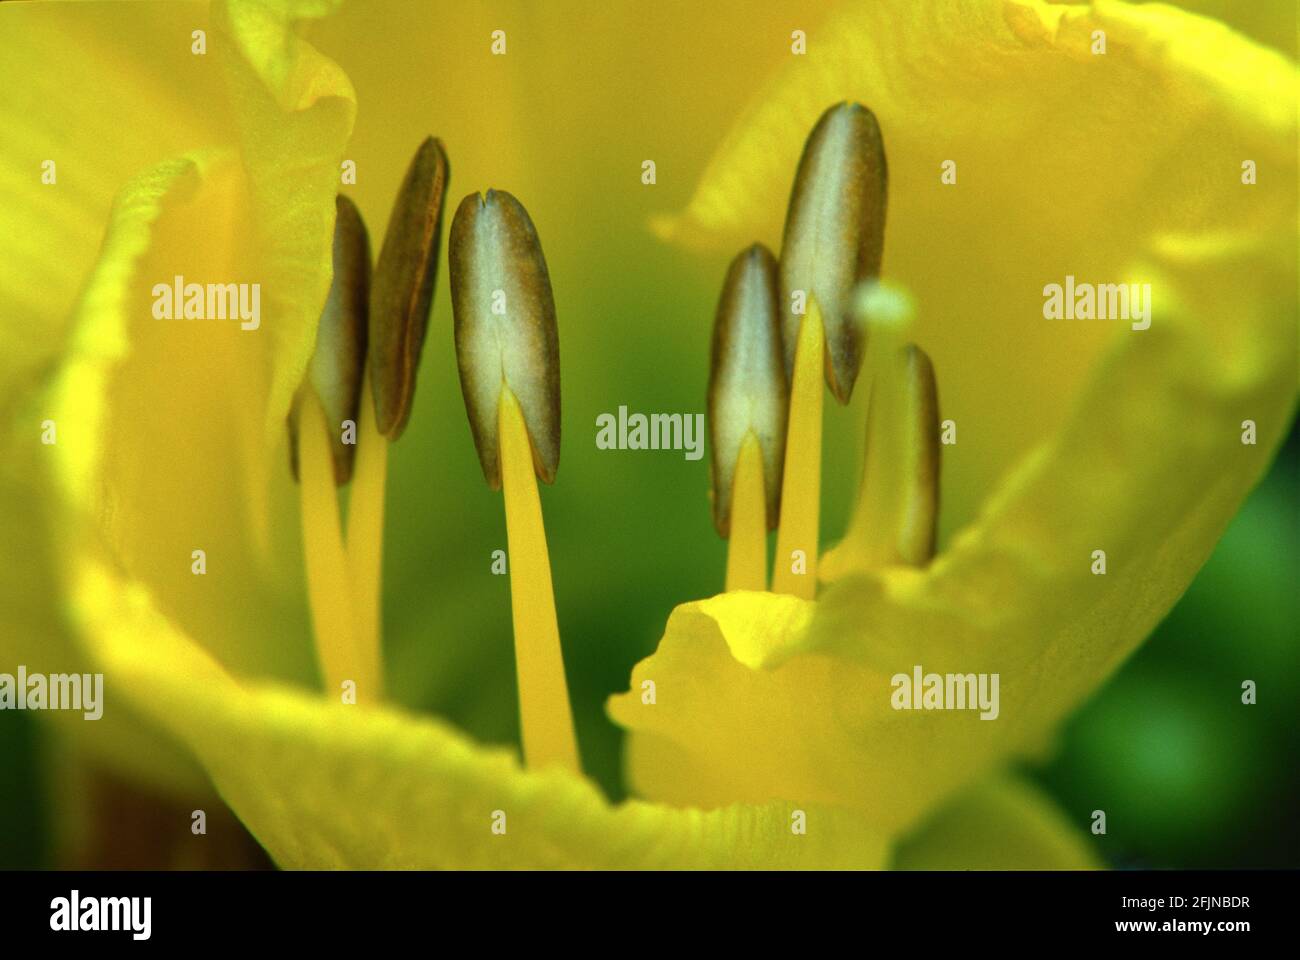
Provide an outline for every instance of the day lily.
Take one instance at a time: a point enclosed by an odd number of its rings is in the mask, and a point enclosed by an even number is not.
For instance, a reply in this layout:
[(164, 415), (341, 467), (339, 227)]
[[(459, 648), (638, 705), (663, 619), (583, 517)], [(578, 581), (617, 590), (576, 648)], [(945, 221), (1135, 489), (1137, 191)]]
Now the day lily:
[[(295, 21), (330, 4), (216, 3), (208, 40), (223, 69), (232, 131), (176, 113), (177, 155), (148, 159), (117, 192), (100, 249), (73, 302), (34, 303), (30, 278), (49, 276), (53, 229), (85, 229), (63, 194), (9, 231), (28, 241), (0, 266), (5, 320), (56, 326), (67, 308), (67, 340), (47, 389), (22, 393), (23, 463), (50, 497), (48, 538), (72, 628), (68, 651), (14, 646), (31, 661), (100, 669), (145, 730), (178, 742), (282, 867), (1084, 866), (1098, 862), (1066, 818), (1001, 770), (1046, 748), (1055, 725), (1115, 670), (1180, 596), (1286, 432), (1296, 395), (1295, 65), (1209, 22), (1171, 9), (985, 0), (924, 12), (901, 0), (842, 9), (821, 33), (815, 71), (795, 62), (777, 75), (723, 141), (683, 213), (654, 222), (662, 237), (698, 249), (780, 248), (780, 261), (757, 252), (758, 306), (780, 312), (781, 368), (758, 384), (759, 426), (786, 423), (785, 435), (740, 432), (714, 453), (714, 521), (738, 543), (728, 592), (674, 609), (662, 640), (608, 709), (627, 731), (628, 777), (639, 798), (614, 805), (581, 771), (558, 654), (551, 570), (532, 473), (561, 485), (548, 330), (566, 319), (537, 281), (479, 279), (484, 263), (519, 264), (492, 246), (503, 233), (478, 224), (506, 195), (471, 193), (448, 243), (461, 382), (484, 475), (503, 480), (524, 752), (483, 746), (448, 723), (392, 702), (376, 656), (383, 632), (385, 455), (410, 414), (421, 340), (447, 348), (447, 331), (425, 330), (438, 226), (388, 269), (382, 249), (374, 269), (366, 372), (358, 373), (356, 462), (322, 439), (352, 401), (335, 407), (317, 358), (332, 358), (322, 324), (364, 273), (338, 180), (359, 104), (347, 75), (300, 36)], [(816, 261), (807, 314), (786, 316), (789, 288), (768, 276), (798, 263), (797, 213), (781, 228), (804, 144), (826, 107), (867, 103), (888, 157), (888, 227), (882, 192), (858, 208), (883, 230), (869, 254), (823, 288)], [(827, 417), (868, 437), (861, 489), (844, 540), (819, 563), (822, 376), (835, 399), (868, 398)], [(1038, 292), (1067, 273), (1149, 282), (1156, 296), (1150, 329), (1044, 321)], [(261, 282), (261, 328), (154, 320), (151, 287), (175, 276)], [(889, 678), (918, 664), (935, 673), (998, 673), (1003, 679), (999, 719), (893, 709)], [(536, 321), (483, 333), (497, 289)], [(780, 521), (772, 593), (755, 571), (766, 527)], [(724, 295), (713, 372), (725, 403), (728, 301)], [(940, 416), (960, 431), (939, 475), (934, 434)], [(474, 370), (488, 346), (505, 375), (493, 394)], [(531, 210), (548, 248), (584, 222), (552, 223)], [(376, 303), (407, 308), (374, 337)], [(32, 420), (54, 423), (58, 441), (38, 450)], [(329, 485), (350, 478), (346, 523)], [(394, 215), (426, 209), (401, 187)], [(904, 336), (891, 324), (913, 301), (916, 320)], [(299, 484), (284, 453), (292, 421)], [(19, 161), (39, 171), (40, 136)], [(1157, 87), (1168, 102), (1157, 114), (1142, 106)], [(358, 702), (341, 704), (337, 688), (351, 679)], [(957, 183), (940, 181), (943, 160), (956, 160)], [(1242, 161), (1258, 165), (1258, 183), (1242, 183)], [(757, 308), (741, 296), (735, 323)], [(314, 655), (326, 685), (313, 690)]]

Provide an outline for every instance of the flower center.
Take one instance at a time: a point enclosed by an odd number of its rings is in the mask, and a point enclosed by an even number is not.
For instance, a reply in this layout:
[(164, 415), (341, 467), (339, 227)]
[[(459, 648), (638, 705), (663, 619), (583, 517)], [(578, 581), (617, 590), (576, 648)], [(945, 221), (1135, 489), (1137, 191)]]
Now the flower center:
[[(757, 243), (737, 256), (729, 268), (715, 323), (708, 393), (714, 520), (728, 541), (726, 590), (765, 590), (767, 532), (779, 524), (772, 590), (811, 600), (817, 593), (824, 378), (836, 400), (847, 404), (865, 359), (869, 384), (866, 457), (859, 497), (843, 543), (826, 559), (825, 574), (892, 564), (925, 565), (933, 554), (939, 474), (937, 392), (929, 358), (906, 340), (909, 301), (878, 282), (885, 204), (885, 156), (876, 118), (859, 104), (841, 104), (826, 111), (809, 138), (795, 178), (780, 262)], [(328, 689), (353, 688), (356, 702), (377, 702), (382, 695), (380, 597), (387, 448), (408, 421), (433, 288), (448, 167), (437, 140), (421, 144), (402, 184), (371, 285), (365, 229), (351, 203), (340, 197), (334, 248), (334, 274), (312, 361), (289, 422), (301, 506), (308, 592), (320, 666)], [(549, 275), (535, 228), (523, 206), (506, 192), (467, 195), (458, 208), (449, 235), (449, 263), (458, 369), (471, 429), (488, 485), (503, 489), (523, 751), (528, 765), (581, 771), (564, 669), (537, 477), (553, 482), (559, 459), (560, 417), (558, 335)], [(353, 479), (345, 540), (341, 529), (336, 484)]]

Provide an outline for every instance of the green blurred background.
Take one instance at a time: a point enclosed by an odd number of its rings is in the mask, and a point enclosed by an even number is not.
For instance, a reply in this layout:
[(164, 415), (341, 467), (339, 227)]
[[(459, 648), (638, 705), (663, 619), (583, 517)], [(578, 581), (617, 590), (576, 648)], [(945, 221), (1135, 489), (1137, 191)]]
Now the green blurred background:
[[(1107, 810), (1108, 834), (1098, 842), (1114, 866), (1295, 867), (1300, 861), (1300, 657), (1300, 431), (1294, 430), (1271, 472), (1250, 497), (1194, 583), (1150, 640), (1065, 728), (1059, 755), (1037, 776), (1072, 814), (1085, 819), (1096, 807)], [(1255, 680), (1259, 700), (1253, 707), (1241, 704), (1241, 683)]]

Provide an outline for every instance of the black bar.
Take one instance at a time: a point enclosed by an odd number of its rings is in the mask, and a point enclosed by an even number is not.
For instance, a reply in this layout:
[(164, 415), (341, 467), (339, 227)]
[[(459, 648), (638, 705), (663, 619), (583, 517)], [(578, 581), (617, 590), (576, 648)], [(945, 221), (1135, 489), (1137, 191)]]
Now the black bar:
[[(1123, 871), (1082, 873), (621, 873), (617, 874), (457, 873), (321, 873), (269, 872), (65, 872), (0, 874), (0, 927), (6, 945), (69, 943), (94, 948), (102, 943), (222, 946), (294, 946), (417, 942), (451, 948), (457, 937), (482, 937), (483, 945), (521, 936), (535, 948), (619, 943), (621, 938), (658, 940), (671, 934), (678, 945), (716, 939), (721, 943), (761, 942), (775, 936), (820, 938), (833, 934), (864, 944), (918, 938), (921, 944), (1065, 944), (1130, 941), (1144, 945), (1205, 943), (1228, 948), (1260, 935), (1271, 939), (1295, 933), (1297, 871)], [(118, 931), (52, 930), (52, 922), (68, 925), (75, 889), (83, 918), (119, 915)], [(127, 913), (124, 898), (149, 898), (148, 940), (132, 932), (143, 932), (143, 911)]]

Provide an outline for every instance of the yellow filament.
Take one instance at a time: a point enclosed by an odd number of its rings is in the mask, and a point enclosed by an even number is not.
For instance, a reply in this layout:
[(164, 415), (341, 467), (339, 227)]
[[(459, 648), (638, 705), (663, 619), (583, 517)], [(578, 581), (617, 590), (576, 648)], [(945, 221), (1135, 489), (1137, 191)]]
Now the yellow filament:
[(809, 299), (807, 312), (800, 325), (793, 370), (783, 478), (781, 514), (773, 578), (773, 592), (789, 594), (806, 599), (814, 599), (817, 581), (823, 393), (824, 335), (822, 319), (815, 300)]
[(500, 457), (506, 517), (521, 734), (525, 759), (530, 768), (558, 765), (576, 773), (580, 771), (557, 622), (549, 558), (531, 448), (522, 412), (512, 391), (503, 384), (499, 406)]
[(901, 562), (899, 547), (912, 485), (911, 477), (916, 471), (916, 437), (910, 421), (916, 418), (914, 411), (908, 409), (904, 370), (883, 366), (872, 382), (868, 401), (867, 434), (863, 472), (857, 499), (844, 540), (846, 547), (845, 562), (850, 560), (865, 567), (877, 567)]
[(371, 700), (376, 701), (382, 697), (383, 672), (382, 659), (382, 567), (385, 490), (389, 441), (378, 431), (371, 390), (369, 373), (363, 381), (360, 406), (356, 455), (350, 495), (347, 529), (347, 561), (352, 589), (356, 657), (373, 687), (368, 688)]
[(725, 586), (727, 591), (742, 590), (762, 591), (766, 589), (766, 506), (761, 449), (757, 438), (751, 430), (742, 443), (733, 480), (730, 510), (730, 527)]
[(328, 427), (323, 409), (313, 390), (305, 389), (300, 396), (298, 434), (299, 491), (308, 594), (319, 665), (330, 699), (340, 697), (342, 682), (355, 681), (358, 704), (369, 699), (373, 678), (365, 674), (357, 660), (353, 637), (354, 624), (348, 573), (341, 532)]

